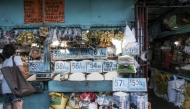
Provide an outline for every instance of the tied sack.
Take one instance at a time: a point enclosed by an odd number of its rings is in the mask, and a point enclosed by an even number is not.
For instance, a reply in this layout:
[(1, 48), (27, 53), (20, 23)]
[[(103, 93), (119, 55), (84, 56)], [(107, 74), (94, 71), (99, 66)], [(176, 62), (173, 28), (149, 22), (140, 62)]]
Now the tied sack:
[(20, 70), (18, 66), (17, 67), (14, 61), (14, 56), (12, 57), (13, 65), (11, 68), (10, 66), (4, 67), (1, 68), (1, 72), (2, 72), (5, 79), (9, 87), (13, 94), (19, 97), (28, 96), (29, 96), (35, 92), (35, 88), (26, 80), (24, 76)]

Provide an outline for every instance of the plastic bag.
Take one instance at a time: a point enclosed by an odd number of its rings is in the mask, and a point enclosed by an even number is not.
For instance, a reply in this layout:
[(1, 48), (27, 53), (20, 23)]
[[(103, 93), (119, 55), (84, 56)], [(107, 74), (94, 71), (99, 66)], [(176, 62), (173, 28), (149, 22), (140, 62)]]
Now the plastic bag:
[(130, 42), (136, 42), (136, 39), (133, 33), (128, 26), (127, 24), (124, 32), (124, 36), (122, 46), (122, 48), (126, 48), (124, 47)]

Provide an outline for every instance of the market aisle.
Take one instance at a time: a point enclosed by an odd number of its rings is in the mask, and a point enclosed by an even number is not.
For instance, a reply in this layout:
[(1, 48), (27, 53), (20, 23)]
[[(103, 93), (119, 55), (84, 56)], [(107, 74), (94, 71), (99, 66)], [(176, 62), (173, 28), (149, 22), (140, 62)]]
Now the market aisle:
[(175, 104), (171, 103), (170, 103), (162, 98), (156, 96), (153, 90), (154, 89), (148, 89), (148, 101), (152, 103), (151, 104), (152, 108), (150, 109), (181, 109), (178, 107), (173, 105)]

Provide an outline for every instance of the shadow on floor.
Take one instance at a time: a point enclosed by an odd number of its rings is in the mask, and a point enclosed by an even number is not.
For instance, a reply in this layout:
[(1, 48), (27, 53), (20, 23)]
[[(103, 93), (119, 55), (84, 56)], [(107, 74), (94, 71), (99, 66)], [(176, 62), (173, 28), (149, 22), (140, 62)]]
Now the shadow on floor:
[(176, 106), (172, 103), (170, 103), (162, 98), (159, 97), (155, 95), (154, 91), (152, 90), (154, 89), (148, 89), (148, 100), (151, 104), (151, 108), (152, 107), (151, 109), (176, 109), (180, 109), (180, 108)]

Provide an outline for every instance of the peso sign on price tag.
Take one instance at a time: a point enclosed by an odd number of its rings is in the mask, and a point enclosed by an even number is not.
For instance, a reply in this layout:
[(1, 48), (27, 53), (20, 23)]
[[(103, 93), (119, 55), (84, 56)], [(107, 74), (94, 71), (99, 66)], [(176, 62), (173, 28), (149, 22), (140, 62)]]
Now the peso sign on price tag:
[(92, 48), (81, 48), (80, 51), (80, 58), (93, 58), (93, 54), (94, 52)]
[(77, 61), (79, 62), (75, 61), (72, 61), (71, 64), (71, 73), (82, 72), (84, 72), (85, 74), (86, 70), (86, 62), (84, 61)]
[(93, 52), (93, 54), (94, 58), (107, 58), (107, 49), (105, 48), (96, 48)]
[(147, 85), (146, 78), (129, 78), (129, 91), (147, 91), (147, 86), (146, 83)]
[(56, 60), (65, 60), (66, 58), (66, 50), (64, 49), (54, 49), (53, 52), (53, 59)]
[(44, 67), (44, 63), (42, 62), (30, 62), (29, 65), (29, 73), (34, 73), (38, 72), (43, 71)]
[(103, 72), (116, 71), (117, 71), (117, 61), (115, 60), (108, 60), (104, 62), (103, 65)]
[(79, 49), (77, 48), (68, 48), (67, 50), (66, 48), (66, 53), (67, 57), (66, 55), (67, 59), (78, 59), (79, 57)]
[(112, 84), (112, 90), (115, 91), (128, 91), (129, 87), (129, 85), (128, 78), (114, 78)]
[(98, 72), (102, 72), (102, 62), (97, 62), (99, 61), (95, 62), (87, 62), (87, 73)]
[(70, 72), (70, 62), (56, 61), (54, 67), (54, 71), (59, 72), (63, 72), (67, 73)]

